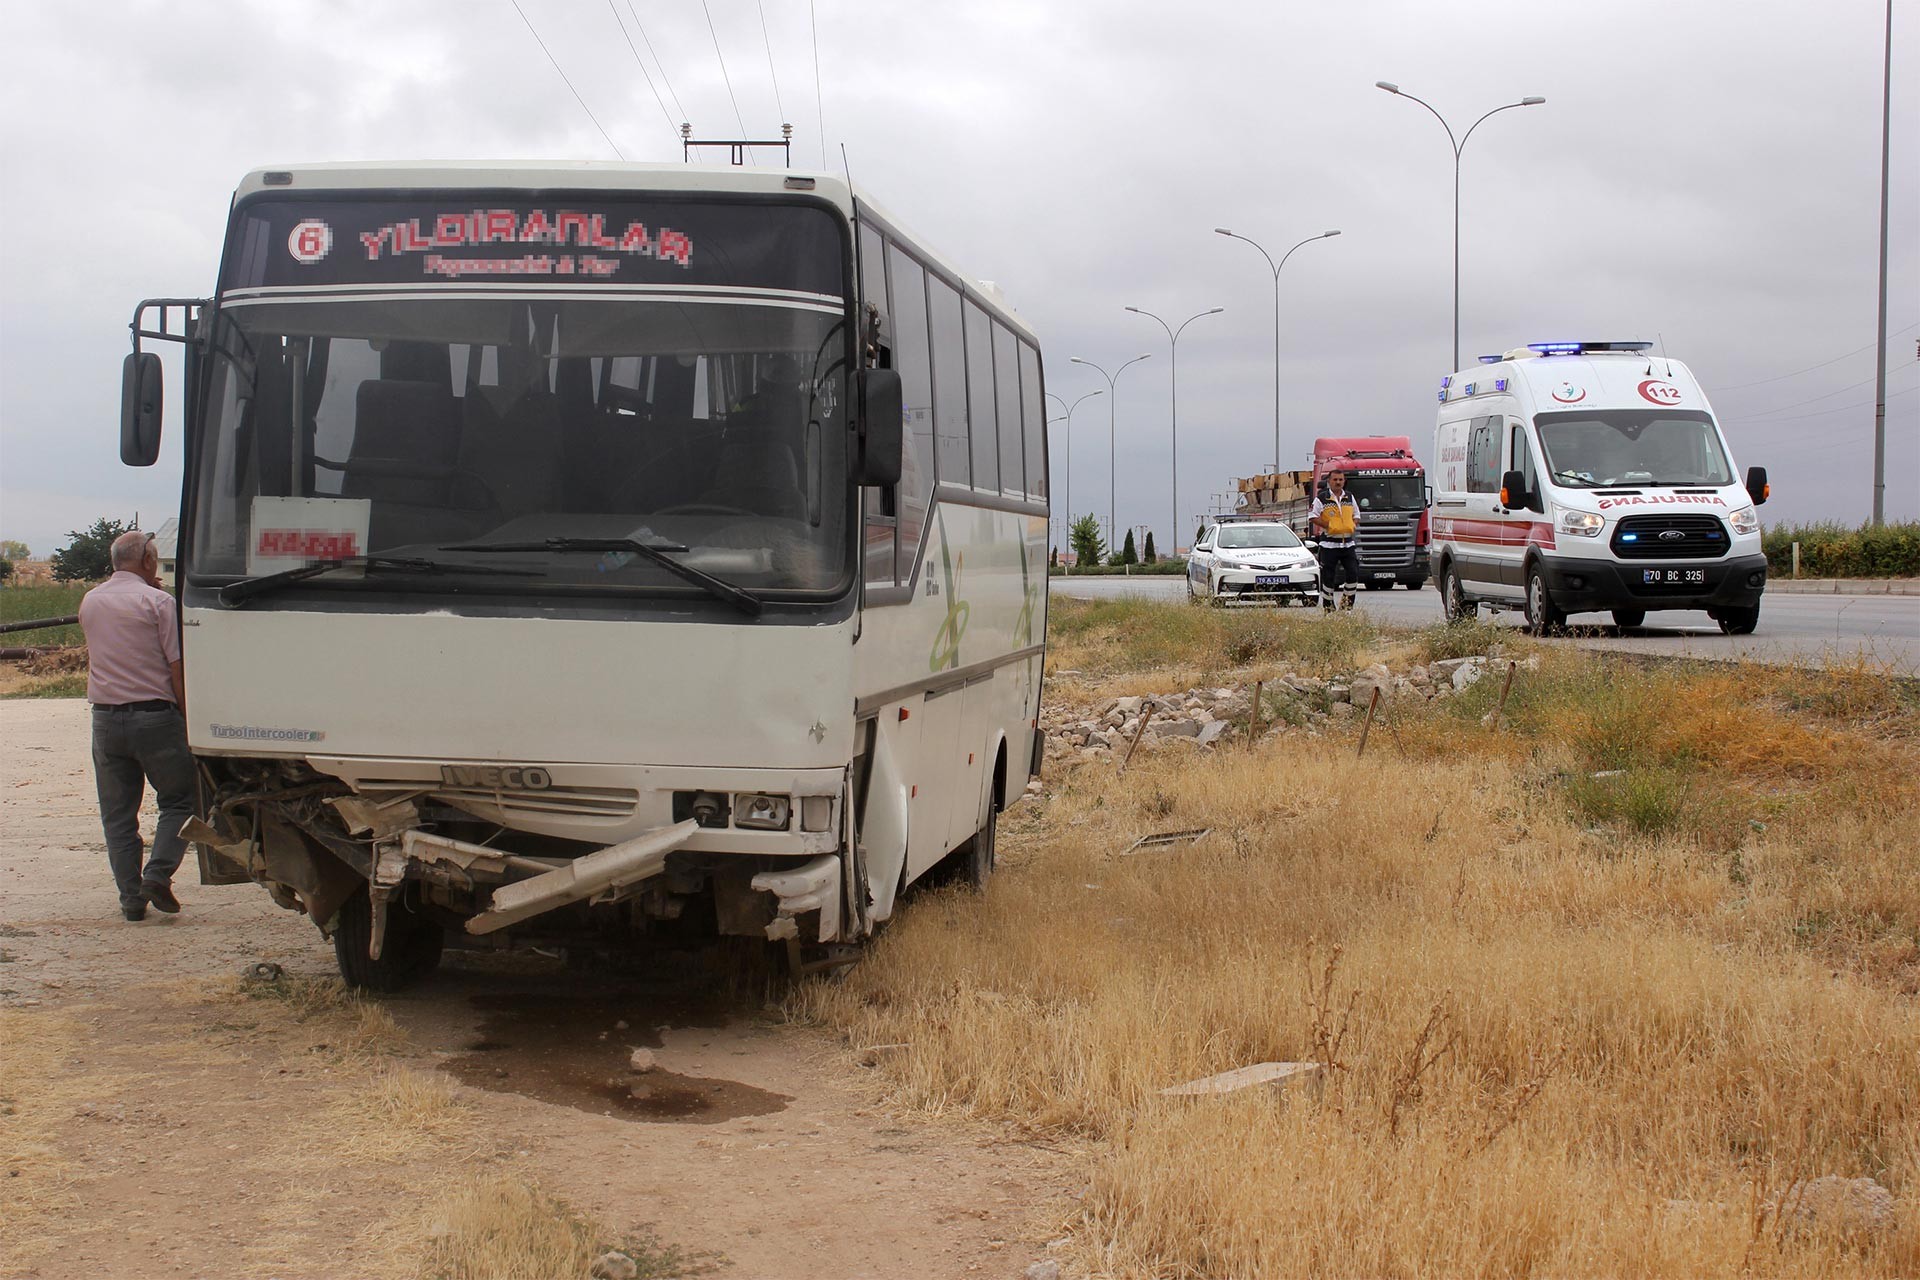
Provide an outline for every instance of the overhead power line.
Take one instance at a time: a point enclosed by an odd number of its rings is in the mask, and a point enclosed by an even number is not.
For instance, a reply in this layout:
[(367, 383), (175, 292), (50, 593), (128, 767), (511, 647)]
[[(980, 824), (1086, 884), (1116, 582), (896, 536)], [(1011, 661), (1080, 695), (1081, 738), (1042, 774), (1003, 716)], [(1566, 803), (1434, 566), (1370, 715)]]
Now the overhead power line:
[(824, 127), (824, 110), (821, 86), (819, 59), (819, 48), (817, 30), (817, 16), (815, 12), (815, 0), (809, 0), (810, 31), (812, 40), (819, 138), (821, 153), (821, 166), (823, 170), (827, 167), (826, 146), (826, 135)]
[(744, 139), (747, 135), (742, 114), (732, 87), (711, 15), (707, 0), (701, 1), (723, 77), (723, 82), (726, 87), (736, 115), (736, 119), (740, 132), (740, 137)]
[[(1787, 373), (1747, 383), (1709, 389), (1714, 395), (1765, 385), (1799, 376), (1831, 365), (1873, 349), (1878, 344), (1870, 343), (1862, 347), (1814, 365)], [(1915, 323), (1895, 332), (1892, 336), (1898, 336), (1915, 328), (1920, 328), (1920, 323)]]
[(782, 122), (787, 120), (779, 90), (770, 37), (764, 10), (764, 0), (758, 0), (758, 6), (763, 32), (763, 40), (766, 46), (770, 72), (778, 111)]
[(626, 160), (624, 154), (599, 121), (539, 35), (517, 0), (509, 0), (554, 68), (584, 111), (620, 160)]
[[(1815, 403), (1872, 384), (1876, 378), (1870, 377), (1860, 381), (1799, 402), (1753, 411), (1749, 416), (1763, 418)], [(1896, 373), (1911, 366), (1920, 360), (1910, 360), (1897, 367), (1892, 371)]]
[(653, 46), (634, 8), (631, 0), (626, 0), (628, 10), (632, 18), (635, 29), (640, 32), (643, 42), (647, 44), (663, 84), (667, 87), (668, 96), (673, 99), (678, 118), (682, 122), (688, 122), (690, 119), (673, 89), (663, 61)]
[(612, 0), (608, 0), (610, 12), (616, 21), (635, 61), (669, 125), (670, 131), (677, 133), (677, 123), (667, 111), (665, 103), (640, 57)]
[[(1767, 427), (1778, 424), (1817, 419), (1827, 419), (1833, 415), (1854, 409), (1874, 406), (1875, 400), (1865, 400), (1810, 413), (1783, 418), (1753, 420), (1733, 418), (1727, 420), (1738, 425), (1749, 421), (1753, 427)], [(1914, 394), (1920, 387), (1916, 386), (1888, 393), (1886, 398), (1890, 401), (1898, 396)]]

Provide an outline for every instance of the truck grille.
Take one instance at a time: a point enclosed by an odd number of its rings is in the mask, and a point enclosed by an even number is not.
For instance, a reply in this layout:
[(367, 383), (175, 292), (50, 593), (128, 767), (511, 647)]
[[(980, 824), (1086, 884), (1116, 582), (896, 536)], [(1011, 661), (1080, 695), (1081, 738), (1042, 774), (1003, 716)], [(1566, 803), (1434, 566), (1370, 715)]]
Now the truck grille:
[(1726, 527), (1718, 517), (1700, 514), (1631, 515), (1620, 521), (1611, 539), (1611, 548), (1619, 558), (1633, 560), (1706, 559), (1723, 557), (1729, 551), (1730, 541)]
[(1395, 518), (1362, 518), (1356, 529), (1360, 563), (1367, 569), (1396, 570), (1412, 566), (1416, 520)]

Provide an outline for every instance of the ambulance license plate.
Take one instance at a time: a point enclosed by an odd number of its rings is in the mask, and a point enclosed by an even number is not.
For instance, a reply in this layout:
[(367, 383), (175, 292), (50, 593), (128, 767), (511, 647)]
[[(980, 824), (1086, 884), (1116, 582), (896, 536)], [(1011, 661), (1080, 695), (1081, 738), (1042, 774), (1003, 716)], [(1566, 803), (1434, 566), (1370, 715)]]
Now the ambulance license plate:
[(1704, 585), (1706, 581), (1705, 569), (1644, 569), (1643, 574), (1643, 585)]
[(1287, 580), (1285, 575), (1256, 575), (1254, 583), (1258, 586), (1266, 586), (1281, 585)]

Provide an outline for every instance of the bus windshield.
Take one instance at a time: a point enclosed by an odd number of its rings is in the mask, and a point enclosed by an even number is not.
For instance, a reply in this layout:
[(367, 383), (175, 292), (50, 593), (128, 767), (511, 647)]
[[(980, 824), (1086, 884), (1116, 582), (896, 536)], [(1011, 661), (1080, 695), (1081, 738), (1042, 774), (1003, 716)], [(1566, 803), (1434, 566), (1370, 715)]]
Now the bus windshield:
[[(622, 227), (671, 218), (677, 231), (648, 232), (647, 283), (470, 282), (496, 264), (589, 259), (566, 239), (525, 246), (458, 245), (435, 267), (424, 251), (410, 269), (464, 283), (399, 286), (387, 274), (394, 244), (432, 241), (433, 216), (397, 223), (386, 209), (328, 230), (333, 250), (370, 256), (349, 269), (378, 275), (377, 286), (278, 280), (271, 270), (235, 281), (231, 242), (220, 317), (230, 358), (214, 362), (198, 450), (190, 580), (259, 574), (295, 558), (348, 554), (429, 558), (446, 569), (406, 589), (535, 592), (547, 589), (696, 593), (654, 557), (538, 550), (553, 539), (631, 540), (657, 545), (691, 566), (748, 591), (820, 593), (851, 582), (852, 528), (842, 232), (818, 209), (680, 205), (631, 217), (621, 209), (579, 227), (580, 239), (613, 261)], [(353, 590), (387, 585), (378, 574), (319, 576), (302, 585)], [(672, 233), (706, 270), (683, 277), (659, 244)], [(460, 237), (484, 229), (491, 211), (476, 210)], [(276, 224), (263, 236), (270, 256), (282, 241)], [(290, 250), (313, 217), (288, 228)], [(531, 576), (486, 574), (505, 565)], [(512, 544), (519, 555), (477, 549)]]
[(1546, 465), (1556, 483), (1573, 487), (1600, 488), (1628, 485), (1670, 486), (1675, 485), (1725, 486), (1733, 482), (1732, 472), (1711, 415), (1698, 411), (1626, 409), (1544, 414), (1535, 417)]

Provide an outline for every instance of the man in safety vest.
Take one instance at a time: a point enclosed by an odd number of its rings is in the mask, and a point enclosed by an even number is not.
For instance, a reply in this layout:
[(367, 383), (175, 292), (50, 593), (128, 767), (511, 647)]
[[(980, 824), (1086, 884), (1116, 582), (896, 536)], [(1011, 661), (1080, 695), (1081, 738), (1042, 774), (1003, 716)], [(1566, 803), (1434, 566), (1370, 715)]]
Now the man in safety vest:
[(1355, 601), (1351, 586), (1360, 581), (1361, 574), (1357, 546), (1357, 502), (1344, 491), (1345, 477), (1343, 471), (1335, 470), (1327, 474), (1325, 496), (1316, 498), (1311, 508), (1309, 528), (1318, 538), (1317, 556), (1320, 564), (1320, 586), (1323, 609), (1334, 610), (1336, 588), (1349, 588), (1341, 594), (1340, 606), (1351, 609)]

